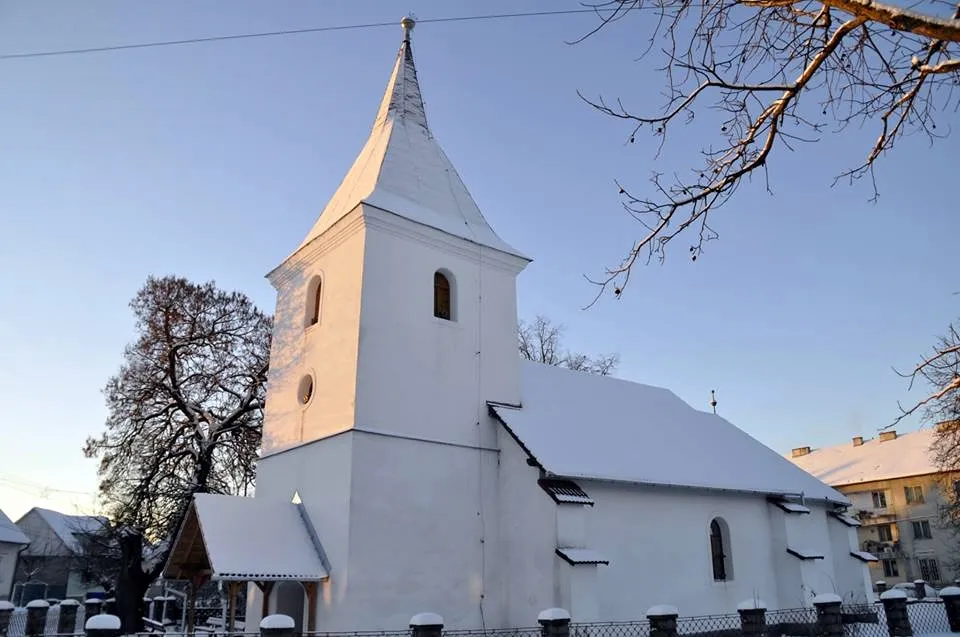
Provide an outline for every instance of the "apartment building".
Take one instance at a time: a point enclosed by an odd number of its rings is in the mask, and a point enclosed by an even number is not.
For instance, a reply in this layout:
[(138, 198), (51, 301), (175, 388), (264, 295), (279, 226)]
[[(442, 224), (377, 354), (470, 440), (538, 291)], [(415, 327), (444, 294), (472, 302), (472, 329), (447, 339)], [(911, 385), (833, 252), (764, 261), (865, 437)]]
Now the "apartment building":
[(935, 463), (931, 448), (936, 432), (935, 426), (903, 434), (888, 430), (869, 440), (859, 436), (844, 444), (820, 449), (801, 447), (793, 449), (790, 458), (795, 464), (845, 494), (852, 502), (850, 513), (862, 521), (858, 533), (861, 549), (877, 557), (879, 561), (869, 564), (872, 581), (884, 580), (890, 585), (922, 579), (938, 588), (960, 576), (956, 562), (960, 561), (960, 534), (943, 521), (944, 507), (960, 499), (960, 473), (941, 473)]

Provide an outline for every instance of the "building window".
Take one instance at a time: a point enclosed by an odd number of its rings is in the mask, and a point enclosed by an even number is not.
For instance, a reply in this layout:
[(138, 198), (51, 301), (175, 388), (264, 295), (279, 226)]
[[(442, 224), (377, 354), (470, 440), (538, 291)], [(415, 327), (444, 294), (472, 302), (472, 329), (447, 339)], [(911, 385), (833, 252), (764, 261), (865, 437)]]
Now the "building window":
[(307, 313), (306, 328), (319, 323), (321, 315), (322, 296), (323, 286), (321, 277), (315, 275), (311, 280), (308, 286), (307, 293)]
[(952, 483), (954, 499), (960, 501), (960, 480), (954, 480)]
[(452, 320), (452, 292), (450, 280), (444, 273), (437, 271), (434, 276), (434, 316), (441, 319), (448, 320)]
[(313, 377), (309, 374), (302, 377), (298, 386), (298, 401), (302, 406), (306, 406), (309, 403), (313, 396), (314, 390), (314, 384)]
[(877, 526), (878, 537), (879, 541), (886, 542), (893, 541), (892, 529), (891, 525), (887, 524)]
[(879, 509), (886, 508), (887, 505), (886, 500), (885, 491), (872, 491), (873, 509)]
[(912, 521), (914, 539), (931, 539), (932, 537), (929, 520)]
[(940, 583), (940, 577), (939, 568), (936, 560), (932, 558), (927, 558), (925, 559), (918, 559), (918, 563), (921, 579), (928, 583), (935, 582)]
[(883, 559), (882, 562), (883, 569), (883, 573), (885, 577), (899, 577), (899, 572), (897, 562), (895, 559)]
[(716, 581), (727, 581), (732, 579), (732, 572), (730, 556), (729, 530), (724, 520), (720, 518), (714, 518), (710, 524), (710, 544), (713, 579)]
[(908, 486), (904, 487), (904, 491), (907, 504), (921, 504), (925, 502), (922, 487), (923, 486)]

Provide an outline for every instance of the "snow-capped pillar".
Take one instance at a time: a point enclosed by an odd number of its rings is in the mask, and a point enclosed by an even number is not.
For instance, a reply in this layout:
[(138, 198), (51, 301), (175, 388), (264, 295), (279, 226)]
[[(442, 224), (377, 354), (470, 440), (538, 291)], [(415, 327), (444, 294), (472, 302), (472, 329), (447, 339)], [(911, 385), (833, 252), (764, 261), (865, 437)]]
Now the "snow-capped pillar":
[(73, 634), (76, 630), (76, 619), (80, 604), (76, 599), (64, 599), (59, 604), (59, 613), (57, 623), (57, 633), (62, 635), (65, 634)]
[(766, 631), (765, 615), (766, 611), (766, 605), (761, 599), (748, 599), (738, 605), (737, 609), (741, 622), (741, 631), (744, 637), (762, 637)]
[(960, 588), (953, 586), (948, 586), (940, 591), (940, 596), (943, 601), (951, 632), (960, 632)]
[(658, 605), (647, 609), (646, 616), (650, 623), (650, 637), (678, 637), (677, 622), (679, 614), (678, 609), (672, 606), (666, 605)]
[(121, 622), (119, 617), (109, 614), (98, 614), (86, 620), (85, 625), (85, 632), (87, 637), (117, 637), (121, 632)]
[(541, 627), (541, 637), (569, 637), (570, 629), (571, 614), (563, 608), (550, 608), (541, 612), (538, 616), (538, 622)]
[(155, 596), (152, 601), (150, 612), (150, 618), (154, 621), (162, 623), (164, 618), (163, 611), (166, 599), (164, 596)]
[(918, 600), (922, 600), (926, 598), (926, 582), (922, 579), (915, 579), (914, 584), (916, 593), (916, 597)]
[(441, 637), (444, 624), (444, 620), (439, 614), (429, 612), (420, 613), (412, 617), (409, 623), (409, 626), (412, 632), (412, 637)]
[(10, 601), (0, 601), (0, 637), (6, 637), (13, 611), (15, 607)]
[(813, 600), (813, 604), (816, 610), (817, 620), (817, 634), (821, 637), (843, 637), (844, 631), (842, 619), (842, 598), (838, 595), (830, 593), (816, 595)]
[(912, 637), (913, 633), (908, 614), (907, 605), (907, 594), (901, 590), (893, 589), (885, 592), (880, 596), (884, 609), (888, 626), (888, 632), (891, 637)]
[(876, 582), (876, 586), (877, 592), (881, 594), (887, 590), (887, 582), (883, 580), (879, 580)]
[(293, 637), (295, 630), (295, 623), (293, 618), (287, 615), (279, 614), (266, 615), (259, 624), (261, 637)]
[(98, 598), (89, 598), (84, 601), (85, 613), (84, 617), (88, 619), (101, 613), (102, 609), (102, 600)]
[(30, 602), (26, 605), (27, 613), (25, 632), (26, 637), (38, 637), (44, 635), (47, 616), (50, 604), (45, 600), (38, 599)]
[(182, 608), (178, 602), (178, 598), (169, 594), (164, 599), (161, 621), (165, 623), (172, 623), (176, 624), (180, 622), (182, 615)]

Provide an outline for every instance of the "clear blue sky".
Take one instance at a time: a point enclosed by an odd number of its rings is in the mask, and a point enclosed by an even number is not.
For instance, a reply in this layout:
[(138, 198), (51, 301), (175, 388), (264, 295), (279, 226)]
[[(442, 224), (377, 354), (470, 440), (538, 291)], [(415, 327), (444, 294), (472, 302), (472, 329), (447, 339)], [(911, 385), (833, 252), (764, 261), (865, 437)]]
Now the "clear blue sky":
[[(593, 25), (589, 15), (419, 25), (414, 34), (415, 53), (431, 126), (498, 234), (534, 258), (519, 283), (521, 317), (542, 313), (567, 326), (568, 345), (590, 352), (620, 352), (622, 377), (666, 387), (705, 410), (711, 389), (717, 389), (720, 413), (779, 452), (871, 434), (894, 418), (907, 386), (890, 368), (909, 366), (957, 312), (955, 265), (956, 203), (943, 185), (955, 179), (955, 139), (932, 147), (917, 137), (880, 164), (881, 200), (870, 205), (868, 185), (830, 187), (832, 175), (862, 160), (877, 130), (852, 131), (791, 153), (778, 149), (772, 163), (773, 197), (752, 184), (714, 220), (721, 237), (696, 264), (685, 258), (682, 240), (666, 264), (638, 270), (625, 298), (581, 310), (595, 291), (582, 278), (618, 261), (640, 230), (619, 208), (614, 177), (643, 192), (652, 170), (670, 170), (698, 151), (704, 128), (675, 129), (668, 155), (656, 161), (651, 138), (625, 146), (626, 129), (579, 102), (575, 91), (621, 97), (648, 113), (660, 107), (664, 79), (651, 62), (634, 61), (646, 43), (630, 19), (578, 47), (563, 44)], [(80, 454), (84, 438), (101, 431), (105, 414), (100, 388), (120, 364), (124, 344), (134, 336), (127, 303), (149, 274), (178, 274), (242, 290), (270, 311), (275, 297), (263, 276), (299, 243), (365, 141), (399, 43), (400, 29), (395, 27), (0, 62), (0, 402), (0, 507), (15, 517), (36, 503), (66, 510), (89, 505), (96, 467)], [(453, 2), (410, 0), (405, 4), (348, 0), (262, 2), (250, 0), (146, 3), (7, 0), (0, 9), (0, 53), (83, 47), (312, 26), (397, 21), (406, 9), (423, 18), (581, 6), (575, 1), (496, 0)]]

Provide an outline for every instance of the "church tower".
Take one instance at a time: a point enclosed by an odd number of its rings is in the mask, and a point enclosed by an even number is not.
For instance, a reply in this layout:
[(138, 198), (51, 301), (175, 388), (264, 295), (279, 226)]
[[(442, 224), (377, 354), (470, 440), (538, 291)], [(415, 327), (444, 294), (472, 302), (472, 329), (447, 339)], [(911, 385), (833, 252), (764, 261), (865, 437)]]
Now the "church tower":
[[(410, 614), (443, 602), (448, 626), (478, 626), (499, 614), (496, 586), (499, 569), (496, 553), (497, 431), (487, 413), (487, 402), (520, 403), (520, 361), (517, 349), (516, 277), (531, 260), (502, 240), (489, 225), (429, 128), (411, 48), (412, 19), (404, 18), (402, 42), (370, 135), (356, 160), (300, 246), (268, 276), (277, 293), (262, 452), (257, 479), (257, 497), (290, 498), (296, 493), (313, 521), (330, 563), (330, 577), (318, 601), (317, 630), (354, 630), (347, 617), (367, 616), (366, 630), (405, 626)], [(435, 578), (439, 568), (453, 576)], [(451, 591), (449, 581), (462, 583)]]

